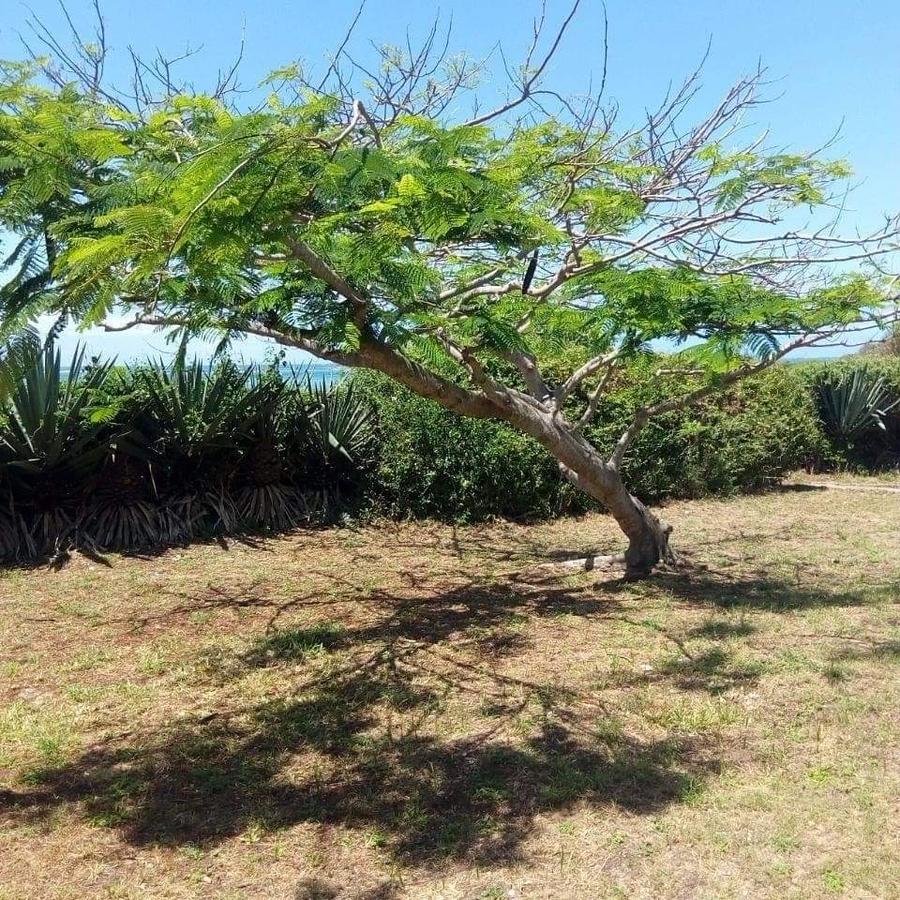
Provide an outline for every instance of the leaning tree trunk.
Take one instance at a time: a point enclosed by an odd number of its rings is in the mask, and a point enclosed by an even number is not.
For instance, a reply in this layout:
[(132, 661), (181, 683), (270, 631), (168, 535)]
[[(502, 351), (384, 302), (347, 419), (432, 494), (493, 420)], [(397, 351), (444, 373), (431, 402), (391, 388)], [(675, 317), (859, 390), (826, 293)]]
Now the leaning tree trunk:
[(530, 408), (516, 410), (507, 420), (538, 440), (556, 458), (563, 473), (574, 485), (604, 505), (609, 511), (628, 539), (628, 546), (624, 556), (627, 578), (644, 578), (660, 563), (675, 562), (676, 558), (668, 543), (673, 527), (657, 516), (628, 491), (617, 468), (610, 464), (579, 434), (550, 415), (545, 415)]
[(621, 506), (617, 506), (619, 512), (614, 512), (610, 503), (599, 498), (608, 505), (614, 517), (629, 539), (629, 544), (625, 554), (626, 574), (633, 578), (642, 578), (649, 574), (658, 563), (665, 562), (675, 562), (675, 555), (668, 542), (673, 528), (653, 513), (639, 500), (622, 488), (629, 497)]
[(626, 577), (636, 579), (646, 577), (659, 563), (675, 561), (675, 556), (668, 543), (673, 527), (657, 516), (627, 490), (619, 474), (594, 453), (576, 471), (566, 464), (561, 464), (562, 471), (575, 484), (607, 508), (628, 539), (628, 546), (624, 555)]
[(565, 476), (576, 486), (606, 506), (630, 542), (624, 557), (627, 577), (642, 578), (649, 574), (658, 563), (674, 561), (675, 557), (669, 546), (670, 526), (658, 518), (626, 489), (617, 467), (608, 462), (576, 429), (540, 405), (493, 386), (490, 392), (475, 394), (428, 371), (377, 341), (366, 341), (357, 355), (364, 365), (384, 372), (419, 395), (435, 401), (444, 408), (467, 417), (501, 420), (536, 439), (554, 456)]

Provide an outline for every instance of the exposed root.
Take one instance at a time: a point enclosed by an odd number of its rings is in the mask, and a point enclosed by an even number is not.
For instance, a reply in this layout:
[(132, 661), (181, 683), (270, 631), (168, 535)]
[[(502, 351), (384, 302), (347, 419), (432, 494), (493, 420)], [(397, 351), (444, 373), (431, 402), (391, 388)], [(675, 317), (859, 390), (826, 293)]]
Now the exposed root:
[(625, 554), (611, 554), (607, 555), (593, 555), (560, 561), (555, 561), (541, 564), (535, 567), (542, 570), (549, 569), (575, 571), (592, 571), (597, 568), (605, 568), (627, 564)]

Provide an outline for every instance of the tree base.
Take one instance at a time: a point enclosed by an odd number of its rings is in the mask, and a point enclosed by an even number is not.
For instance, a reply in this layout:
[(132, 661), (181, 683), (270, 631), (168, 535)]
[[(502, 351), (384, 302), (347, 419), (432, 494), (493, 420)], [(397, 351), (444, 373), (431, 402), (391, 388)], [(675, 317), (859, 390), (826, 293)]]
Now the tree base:
[(648, 577), (656, 566), (662, 563), (674, 565), (678, 562), (677, 556), (670, 546), (670, 536), (672, 532), (672, 526), (657, 517), (638, 501), (634, 501), (639, 507), (641, 519), (641, 528), (630, 536), (629, 546), (624, 556), (626, 568), (625, 576), (626, 580), (638, 580)]

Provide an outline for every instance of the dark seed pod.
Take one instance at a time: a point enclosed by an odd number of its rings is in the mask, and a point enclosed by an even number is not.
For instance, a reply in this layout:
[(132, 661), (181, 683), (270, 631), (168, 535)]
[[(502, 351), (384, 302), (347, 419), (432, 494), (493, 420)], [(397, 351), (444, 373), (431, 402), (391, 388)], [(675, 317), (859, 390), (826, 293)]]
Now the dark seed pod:
[(522, 294), (527, 294), (535, 274), (538, 260), (538, 252), (536, 249), (532, 255), (523, 280), (522, 289)]

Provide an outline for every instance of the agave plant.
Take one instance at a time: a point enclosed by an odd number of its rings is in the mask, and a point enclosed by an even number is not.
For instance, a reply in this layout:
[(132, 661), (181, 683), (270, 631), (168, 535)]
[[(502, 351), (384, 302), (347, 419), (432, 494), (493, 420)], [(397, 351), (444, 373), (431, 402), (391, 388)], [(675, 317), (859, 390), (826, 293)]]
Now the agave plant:
[(303, 444), (304, 476), (300, 485), (299, 503), (306, 519), (332, 518), (342, 504), (342, 495), (345, 488), (353, 483), (360, 471), (360, 464), (373, 433), (373, 418), (368, 404), (354, 393), (352, 385), (331, 387), (322, 382), (314, 384), (308, 378), (306, 392), (294, 391), (297, 410), (295, 421), (300, 440)]
[(258, 398), (248, 387), (250, 371), (241, 371), (231, 363), (223, 363), (208, 372), (200, 360), (189, 364), (170, 366), (158, 364), (137, 371), (134, 376), (141, 408), (136, 418), (149, 452), (159, 468), (178, 489), (195, 489), (227, 482), (233, 473), (238, 459), (236, 437), (253, 415)]
[[(0, 467), (0, 495), (4, 499), (0, 511), (0, 560), (18, 559), (23, 555), (33, 555), (27, 550), (23, 554), (23, 547), (27, 548), (29, 539), (27, 524), (16, 509), (10, 490), (8, 474), (4, 467)], [(30, 329), (21, 335), (12, 337), (0, 349), (0, 404), (4, 404), (18, 382), (24, 367), (28, 365), (37, 349), (37, 334)]]
[(40, 348), (36, 330), (27, 327), (19, 333), (10, 337), (0, 349), (0, 402), (4, 402), (14, 390), (24, 370), (30, 366)]
[(65, 543), (77, 525), (84, 488), (109, 452), (114, 439), (107, 424), (108, 416), (94, 404), (110, 372), (111, 363), (85, 365), (84, 349), (77, 349), (64, 375), (59, 350), (50, 344), (19, 365), (18, 378), (6, 399), (5, 418), (0, 427), (0, 464), (7, 479), (12, 502), (29, 524), (28, 531), (33, 550), (40, 552)]
[(112, 550), (150, 547), (162, 542), (158, 519), (158, 498), (149, 463), (142, 447), (140, 435), (132, 432), (111, 448), (92, 490), (91, 497), (82, 527), (82, 533), (97, 549)]
[(254, 385), (261, 397), (255, 412), (240, 436), (242, 453), (241, 484), (235, 494), (235, 502), (240, 520), (251, 526), (281, 530), (295, 526), (300, 520), (298, 499), (293, 484), (297, 472), (292, 460), (286, 458), (291, 436), (306, 433), (306, 424), (301, 413), (299, 420), (293, 416), (294, 408), (287, 402), (286, 385), (280, 377), (259, 378)]
[(355, 462), (361, 455), (363, 450), (370, 440), (373, 432), (373, 422), (369, 406), (355, 395), (352, 385), (329, 388), (322, 382), (314, 384), (310, 381), (307, 386), (313, 409), (311, 415), (312, 433), (316, 441), (318, 450), (326, 464), (334, 465), (340, 461)]
[(305, 517), (300, 497), (293, 487), (286, 483), (247, 484), (236, 491), (235, 502), (238, 514), (242, 522), (254, 528), (264, 528), (276, 530), (284, 530), (294, 527)]
[(900, 402), (900, 398), (891, 400), (891, 389), (882, 377), (873, 378), (860, 368), (849, 375), (836, 381), (824, 381), (817, 386), (818, 401), (823, 424), (830, 435), (847, 443), (851, 443), (873, 429), (885, 429), (885, 415)]
[(35, 555), (32, 546), (31, 548), (27, 525), (22, 518), (13, 508), (0, 510), (0, 561), (11, 561)]
[(82, 529), (82, 537), (100, 550), (124, 550), (151, 547), (161, 542), (161, 530), (159, 525), (157, 509), (153, 504), (145, 501), (127, 502), (111, 502), (93, 504), (84, 521)]
[(209, 371), (199, 360), (189, 364), (155, 365), (134, 374), (140, 410), (136, 417), (164, 502), (161, 512), (160, 531), (170, 539), (184, 540), (200, 533), (231, 532), (237, 530), (241, 515), (232, 488), (240, 473), (246, 438), (262, 409), (272, 402), (273, 389), (269, 380), (256, 378), (253, 369), (240, 369), (228, 360)]
[(332, 390), (308, 380), (302, 390), (296, 374), (289, 384), (275, 371), (240, 369), (229, 361), (209, 371), (200, 363), (154, 366), (130, 371), (88, 361), (80, 349), (66, 368), (53, 345), (40, 350), (29, 338), (5, 352), (0, 347), (0, 559), (11, 559), (79, 547), (100, 550), (120, 550), (177, 543), (213, 533), (231, 533), (242, 527), (285, 529), (330, 512), (372, 433), (368, 407), (349, 388)]

